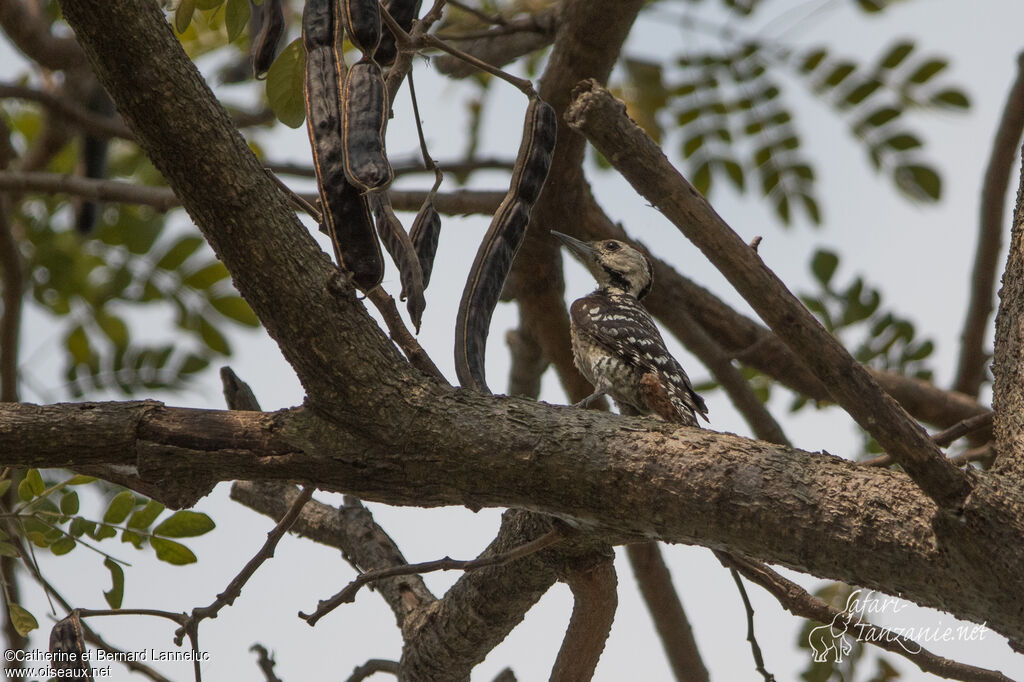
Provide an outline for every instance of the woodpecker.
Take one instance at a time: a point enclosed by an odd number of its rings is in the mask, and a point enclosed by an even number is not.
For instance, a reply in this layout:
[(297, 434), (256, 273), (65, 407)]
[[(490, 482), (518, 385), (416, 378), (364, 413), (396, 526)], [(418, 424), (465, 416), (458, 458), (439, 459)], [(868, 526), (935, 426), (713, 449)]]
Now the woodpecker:
[(707, 421), (707, 408), (702, 398), (694, 391), (684, 370), (668, 350), (652, 318), (640, 301), (650, 290), (653, 283), (652, 265), (643, 254), (621, 241), (611, 240), (584, 242), (556, 231), (551, 231), (587, 268), (597, 281), (599, 288), (571, 305), (571, 337), (575, 365), (594, 387), (594, 393), (575, 405), (583, 408), (602, 395), (610, 395), (624, 414), (656, 415), (670, 421), (692, 426), (698, 426), (696, 414)]

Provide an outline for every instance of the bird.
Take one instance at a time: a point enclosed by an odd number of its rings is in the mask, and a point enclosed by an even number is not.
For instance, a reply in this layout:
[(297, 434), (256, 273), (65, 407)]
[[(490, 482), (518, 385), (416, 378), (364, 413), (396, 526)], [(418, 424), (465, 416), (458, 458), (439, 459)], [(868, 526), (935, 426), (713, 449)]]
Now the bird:
[(570, 308), (570, 332), (575, 365), (594, 388), (594, 392), (574, 406), (584, 408), (603, 395), (611, 396), (623, 414), (655, 415), (665, 420), (689, 426), (698, 426), (697, 415), (707, 421), (707, 408), (703, 399), (695, 392), (685, 371), (668, 350), (650, 314), (640, 302), (653, 286), (653, 268), (648, 258), (630, 245), (613, 239), (584, 242), (552, 229), (551, 234), (559, 240), (580, 260), (597, 281), (598, 288), (590, 294), (574, 301)]

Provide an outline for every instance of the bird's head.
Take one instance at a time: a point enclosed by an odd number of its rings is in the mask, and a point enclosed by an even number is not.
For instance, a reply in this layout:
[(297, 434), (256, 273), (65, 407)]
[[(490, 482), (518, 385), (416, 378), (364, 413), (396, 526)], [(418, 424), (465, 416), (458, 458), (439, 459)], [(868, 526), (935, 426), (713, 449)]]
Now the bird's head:
[(601, 290), (619, 291), (641, 299), (649, 292), (653, 283), (653, 270), (650, 262), (646, 256), (624, 242), (616, 240), (604, 240), (584, 242), (559, 232), (551, 230), (551, 234), (561, 241), (566, 247), (580, 259), (597, 281)]

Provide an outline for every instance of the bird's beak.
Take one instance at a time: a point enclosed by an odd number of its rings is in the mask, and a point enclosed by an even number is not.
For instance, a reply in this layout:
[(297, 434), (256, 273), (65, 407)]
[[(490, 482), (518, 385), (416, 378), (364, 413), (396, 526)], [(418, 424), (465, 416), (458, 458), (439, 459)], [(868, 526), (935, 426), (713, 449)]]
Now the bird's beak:
[(589, 244), (557, 231), (551, 230), (550, 234), (558, 239), (571, 251), (586, 262), (594, 259), (595, 248)]

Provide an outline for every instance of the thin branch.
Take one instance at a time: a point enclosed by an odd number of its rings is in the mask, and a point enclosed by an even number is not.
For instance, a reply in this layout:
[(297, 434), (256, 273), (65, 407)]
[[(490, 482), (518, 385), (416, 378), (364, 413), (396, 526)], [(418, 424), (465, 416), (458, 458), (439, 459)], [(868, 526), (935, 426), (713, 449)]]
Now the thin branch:
[[(467, 158), (436, 162), (443, 172), (457, 175), (461, 175), (480, 170), (501, 170), (512, 171), (514, 164), (514, 160), (509, 159), (487, 157), (485, 158)], [(389, 158), (394, 177), (425, 173), (434, 173), (433, 167), (425, 166), (418, 158)], [(268, 163), (267, 168), (279, 175), (289, 175), (298, 177), (315, 178), (315, 171), (312, 166), (305, 164), (283, 163)]]
[(556, 528), (538, 538), (506, 552), (471, 560), (457, 560), (447, 557), (437, 560), (368, 571), (361, 574), (340, 592), (328, 599), (320, 601), (315, 611), (311, 614), (300, 612), (299, 617), (307, 621), (310, 626), (342, 604), (352, 602), (360, 589), (366, 584), (385, 578), (418, 574), (443, 570), (457, 570), (470, 571), (492, 566), (500, 566), (542, 550), (566, 538), (564, 531)]
[[(946, 447), (961, 437), (978, 430), (990, 427), (993, 422), (994, 412), (986, 412), (963, 420), (946, 429), (931, 436), (931, 440), (941, 447)], [(865, 466), (888, 466), (894, 463), (894, 458), (886, 453), (859, 463)], [(962, 462), (955, 457), (950, 457), (949, 461), (958, 464)]]
[(992, 337), (992, 329), (989, 325), (993, 304), (997, 271), (1003, 242), (1006, 195), (1016, 155), (1020, 148), (1021, 138), (1024, 133), (1024, 52), (1017, 59), (1018, 72), (1010, 90), (993, 143), (982, 187), (980, 223), (968, 306), (963, 326), (958, 367), (953, 389), (976, 397), (984, 379), (988, 355), (984, 348), (985, 342)]
[(381, 286), (377, 286), (366, 293), (366, 297), (370, 300), (381, 314), (389, 331), (392, 339), (401, 349), (411, 364), (425, 374), (447, 383), (447, 380), (403, 322), (393, 298)]
[(0, 83), (0, 99), (12, 98), (38, 103), (70, 122), (83, 131), (100, 138), (109, 138), (134, 139), (131, 132), (123, 122), (116, 118), (97, 114), (71, 100), (43, 91), (20, 85), (9, 83)]
[(653, 621), (677, 682), (707, 682), (709, 676), (693, 636), (692, 629), (659, 547), (654, 541), (627, 545), (626, 551), (643, 598)]
[(294, 523), (305, 504), (310, 500), (315, 490), (315, 486), (307, 486), (302, 489), (286, 514), (267, 535), (265, 543), (230, 582), (223, 592), (218, 594), (214, 602), (207, 606), (194, 608), (188, 618), (175, 633), (175, 643), (180, 646), (186, 633), (197, 631), (199, 625), (205, 618), (216, 618), (222, 608), (232, 605), (240, 594), (243, 587), (262, 564), (272, 557), (280, 540)]
[[(118, 180), (105, 180), (38, 172), (0, 171), (0, 192), (7, 191), (23, 193), (30, 192), (39, 192), (51, 194), (66, 194), (109, 203), (125, 203), (147, 205), (164, 212), (181, 205), (171, 188), (144, 186)], [(505, 192), (461, 189), (452, 192), (438, 193), (434, 196), (434, 204), (438, 211), (445, 214), (492, 214), (505, 196)], [(395, 209), (403, 211), (417, 211), (428, 195), (428, 191), (418, 190), (399, 190), (389, 189), (388, 194)], [(316, 193), (299, 193), (300, 197), (307, 202), (317, 201)]]
[(589, 682), (592, 678), (612, 626), (617, 606), (617, 579), (612, 558), (608, 556), (590, 568), (570, 572), (565, 579), (575, 599), (568, 627), (549, 678), (551, 682)]
[(24, 284), (23, 260), (13, 233), (8, 207), (10, 198), (0, 191), (0, 290), (2, 290), (2, 315), (0, 315), (0, 402), (16, 402), (18, 398), (18, 352)]
[(23, 53), (43, 67), (51, 70), (72, 69), (82, 66), (85, 61), (85, 57), (77, 42), (71, 37), (57, 37), (52, 34), (49, 27), (38, 13), (31, 11), (23, 0), (1, 0), (0, 5), (0, 25), (11, 40)]
[(274, 671), (276, 662), (267, 649), (259, 643), (251, 645), (249, 650), (257, 654), (257, 664), (263, 674), (265, 682), (282, 682)]
[(962, 471), (946, 461), (938, 447), (930, 441), (921, 427), (872, 379), (870, 375), (818, 321), (670, 163), (655, 142), (627, 116), (625, 106), (595, 81), (586, 81), (577, 90), (567, 116), (570, 126), (584, 134), (634, 187), (665, 214), (710, 259), (776, 333), (800, 356), (828, 388), (838, 403), (899, 462), (919, 487), (943, 508), (959, 509), (972, 487), (971, 479)]
[(425, 34), (421, 39), (424, 44), (434, 47), (472, 65), (477, 68), (505, 81), (517, 88), (528, 97), (537, 96), (531, 80), (517, 77), (494, 66), (464, 51), (449, 44), (430, 34)]
[(745, 587), (738, 571), (733, 565), (732, 557), (724, 552), (716, 552), (716, 555), (729, 570), (742, 599), (747, 619), (747, 633), (746, 638), (750, 645), (755, 665), (755, 670), (760, 673), (765, 682), (775, 682), (775, 677), (766, 670), (762, 652), (756, 638), (754, 626), (754, 611)]
[(902, 656), (916, 665), (924, 672), (967, 682), (1013, 682), (999, 671), (986, 670), (940, 657), (920, 647), (918, 643), (901, 636), (888, 629), (865, 623), (854, 623), (849, 615), (816, 598), (801, 587), (764, 565), (733, 557), (734, 567), (751, 581), (760, 585), (773, 595), (786, 610), (798, 616), (824, 623), (837, 622), (856, 626), (861, 640)]
[(346, 682), (361, 682), (367, 678), (378, 672), (384, 672), (399, 676), (400, 665), (397, 661), (393, 661), (382, 659), (370, 659), (365, 663), (354, 668), (352, 674), (347, 678)]

